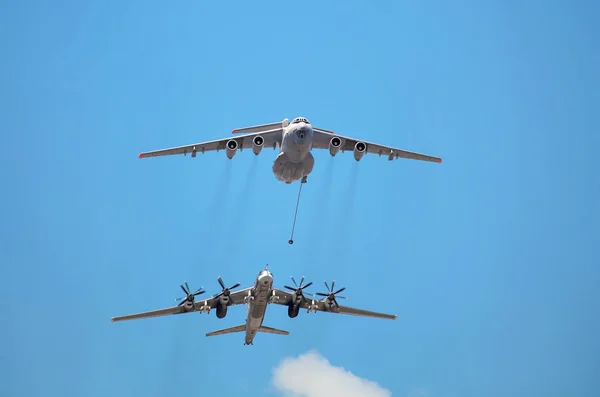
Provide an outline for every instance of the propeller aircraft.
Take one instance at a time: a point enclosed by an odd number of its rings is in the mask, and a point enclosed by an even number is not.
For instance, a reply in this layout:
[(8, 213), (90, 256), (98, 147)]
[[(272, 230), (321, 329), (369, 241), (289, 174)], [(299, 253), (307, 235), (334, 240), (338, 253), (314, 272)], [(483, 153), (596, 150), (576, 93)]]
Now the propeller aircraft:
[(181, 301), (178, 305), (167, 308), (111, 318), (112, 322), (197, 312), (209, 314), (211, 310), (215, 310), (217, 318), (222, 319), (227, 315), (228, 307), (246, 303), (247, 310), (245, 324), (207, 333), (206, 337), (232, 333), (245, 332), (245, 340), (244, 345), (252, 345), (255, 337), (258, 332), (282, 335), (289, 335), (288, 331), (273, 328), (262, 325), (268, 304), (286, 305), (289, 318), (297, 317), (301, 309), (305, 309), (308, 313), (320, 311), (324, 312), (395, 320), (397, 316), (339, 305), (336, 299), (348, 299), (337, 294), (345, 290), (345, 287), (334, 291), (335, 281), (331, 282), (331, 289), (326, 281), (327, 293), (316, 293), (321, 299), (315, 297), (303, 291), (313, 283), (304, 284), (304, 276), (298, 285), (293, 277), (290, 277), (295, 287), (284, 285), (289, 292), (273, 287), (273, 274), (266, 268), (259, 272), (253, 285), (244, 289), (231, 292), (241, 284), (237, 283), (227, 289), (221, 277), (217, 279), (222, 289), (219, 293), (205, 300), (196, 301), (195, 297), (206, 292), (202, 287), (192, 293), (188, 286), (187, 282), (180, 286), (186, 295), (181, 298), (175, 299)]

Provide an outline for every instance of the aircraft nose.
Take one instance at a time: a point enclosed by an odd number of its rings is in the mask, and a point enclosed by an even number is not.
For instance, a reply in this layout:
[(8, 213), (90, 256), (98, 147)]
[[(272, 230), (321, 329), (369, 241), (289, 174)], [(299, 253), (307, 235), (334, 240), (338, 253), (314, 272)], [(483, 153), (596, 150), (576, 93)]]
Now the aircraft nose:
[(262, 274), (259, 280), (260, 284), (261, 283), (265, 285), (266, 285), (272, 282), (272, 276), (269, 274)]

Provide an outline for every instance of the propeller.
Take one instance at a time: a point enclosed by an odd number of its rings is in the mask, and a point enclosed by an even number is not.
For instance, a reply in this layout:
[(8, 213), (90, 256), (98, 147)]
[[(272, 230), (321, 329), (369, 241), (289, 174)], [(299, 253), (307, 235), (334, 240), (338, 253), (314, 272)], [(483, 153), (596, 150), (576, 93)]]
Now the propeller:
[(242, 284), (238, 283), (237, 283), (231, 287), (227, 288), (225, 286), (220, 276), (219, 276), (217, 280), (221, 286), (222, 287), (222, 291), (213, 298), (214, 299), (224, 296), (229, 297), (230, 293), (232, 289), (236, 288)]
[[(284, 287), (287, 289), (295, 292), (297, 296), (303, 296), (303, 290), (313, 284), (314, 283), (310, 282), (303, 286), (303, 284), (305, 277), (303, 276), (301, 280), (299, 285), (298, 285), (293, 277), (290, 277), (296, 287), (296, 288), (291, 287), (286, 285)], [(307, 295), (312, 296), (311, 294), (307, 294)]]
[(203, 287), (200, 287), (196, 292), (192, 293), (190, 291), (187, 281), (186, 282), (185, 280), (184, 285), (180, 284), (181, 289), (183, 290), (186, 295), (185, 297), (177, 298), (174, 300), (178, 301), (182, 301), (177, 305), (180, 306), (187, 302), (194, 303), (195, 296), (205, 293), (206, 291), (203, 290)]
[(335, 282), (335, 280), (332, 281), (331, 290), (329, 287), (326, 281), (324, 281), (326, 287), (329, 292), (327, 294), (323, 293), (316, 293), (316, 295), (326, 297), (331, 301), (339, 308), (339, 304), (337, 302), (336, 298), (347, 299), (347, 297), (339, 296), (336, 297), (337, 294), (345, 290), (346, 288), (344, 287), (334, 292), (333, 293)]

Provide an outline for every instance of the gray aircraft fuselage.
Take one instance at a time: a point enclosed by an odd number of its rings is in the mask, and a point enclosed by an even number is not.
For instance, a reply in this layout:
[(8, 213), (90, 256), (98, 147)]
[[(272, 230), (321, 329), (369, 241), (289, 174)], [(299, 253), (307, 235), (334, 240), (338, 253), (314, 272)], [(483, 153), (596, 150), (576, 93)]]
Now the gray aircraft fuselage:
[(311, 124), (302, 121), (297, 123), (293, 123), (284, 128), (281, 145), (279, 153), (274, 161), (272, 169), (274, 174), (279, 181), (289, 184), (302, 178), (310, 174), (314, 166), (314, 158), (311, 153), (313, 138), (313, 130)]
[(252, 294), (247, 301), (246, 331), (245, 338), (245, 344), (247, 345), (252, 344), (254, 338), (260, 326), (262, 325), (271, 294), (273, 279), (272, 274), (266, 269), (260, 272), (256, 279)]

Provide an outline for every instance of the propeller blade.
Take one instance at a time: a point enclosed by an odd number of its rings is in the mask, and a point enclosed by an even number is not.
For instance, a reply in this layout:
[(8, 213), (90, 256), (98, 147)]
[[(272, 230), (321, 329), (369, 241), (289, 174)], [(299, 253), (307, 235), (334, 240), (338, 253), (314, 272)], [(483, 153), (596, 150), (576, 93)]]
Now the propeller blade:
[(314, 283), (310, 282), (308, 283), (302, 287), (301, 286), (302, 291), (303, 289), (308, 287)]
[(225, 291), (222, 291), (220, 292), (212, 298), (215, 299), (216, 299), (222, 296), (223, 294), (224, 296)]
[(184, 282), (184, 283), (186, 287), (187, 292), (188, 290), (187, 294), (191, 293), (190, 292), (190, 291), (187, 281)]
[(186, 295), (190, 294), (189, 293), (183, 286), (183, 285), (180, 284), (181, 289), (183, 290)]
[(343, 296), (337, 296), (334, 298), (338, 299), (336, 298), (345, 299), (349, 299), (347, 297)]
[(291, 277), (290, 277), (296, 287), (298, 287), (298, 286), (294, 278), (293, 277), (292, 275)]
[(217, 280), (221, 286), (223, 288), (221, 289), (226, 289), (226, 288), (220, 276), (219, 276)]
[(326, 297), (330, 295), (328, 294), (326, 294), (317, 292), (316, 295)]
[(335, 280), (332, 281), (331, 290), (329, 291), (333, 292), (335, 283)]
[(296, 288), (293, 288), (289, 286), (285, 285), (284, 288), (285, 288), (292, 291), (296, 291)]
[(347, 288), (345, 287), (342, 288), (335, 292), (332, 293), (337, 294), (338, 294), (338, 293), (343, 291)]
[(185, 302), (186, 304), (186, 300), (184, 300), (180, 302), (177, 306), (180, 306), (184, 304)]
[(329, 286), (326, 281), (324, 281), (326, 287), (329, 292), (330, 290)]
[(237, 283), (233, 286), (228, 289), (230, 290), (236, 288), (242, 284), (238, 282), (239, 283)]
[(201, 290), (200, 290), (196, 292), (191, 296), (196, 296), (204, 293), (207, 291)]
[(334, 302), (335, 304), (339, 309), (339, 305), (336, 300), (334, 296), (333, 300), (333, 304)]
[(302, 275), (301, 281), (299, 285), (299, 288), (302, 288), (302, 285), (304, 281), (305, 277), (303, 276)]

